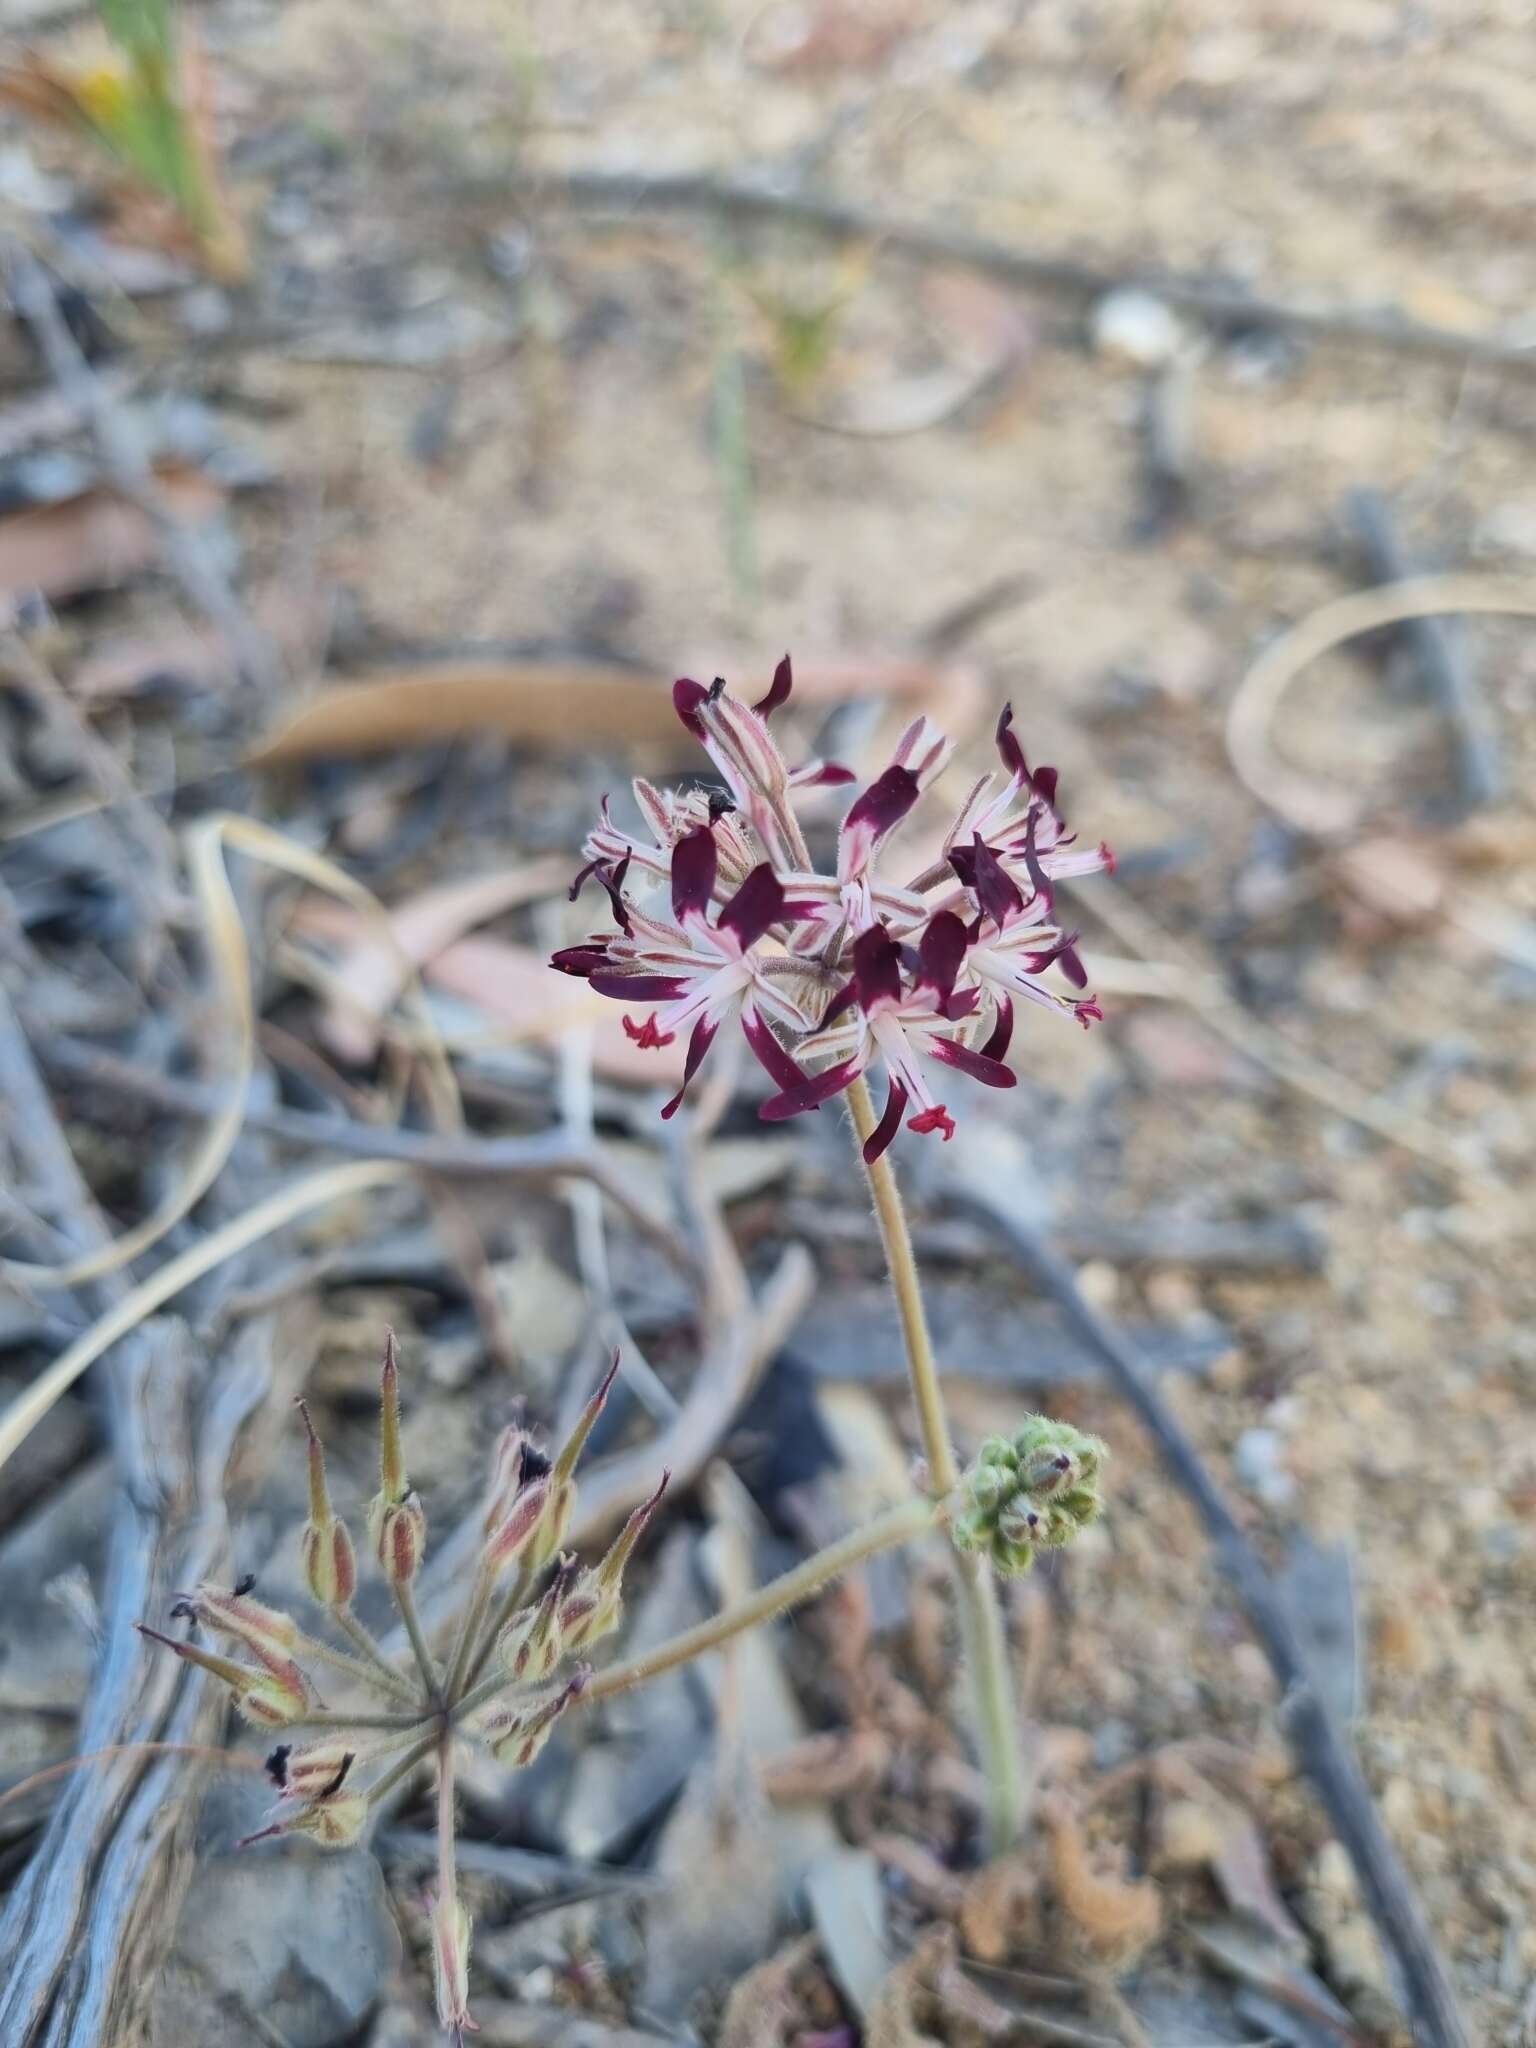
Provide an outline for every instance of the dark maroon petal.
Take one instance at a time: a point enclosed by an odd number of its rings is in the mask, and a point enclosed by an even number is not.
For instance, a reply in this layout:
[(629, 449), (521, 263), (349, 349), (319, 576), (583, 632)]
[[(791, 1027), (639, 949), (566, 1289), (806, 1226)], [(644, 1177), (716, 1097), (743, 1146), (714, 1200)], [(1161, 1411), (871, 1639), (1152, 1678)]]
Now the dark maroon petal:
[(855, 772), (840, 764), (833, 762), (822, 762), (813, 775), (806, 776), (801, 773), (795, 780), (795, 785), (798, 789), (847, 785), (857, 780)]
[(718, 862), (718, 852), (711, 827), (701, 824), (684, 835), (673, 848), (671, 867), (671, 890), (674, 915), (680, 921), (691, 914), (702, 915), (707, 912), (715, 882)]
[(573, 878), (568, 891), (568, 902), (576, 902), (585, 883), (602, 864), (599, 859), (594, 858), (583, 866)]
[(1017, 1076), (996, 1059), (951, 1040), (935, 1037), (929, 1041), (929, 1049), (933, 1057), (965, 1073), (987, 1086), (1002, 1089), (1016, 1086)]
[(893, 763), (871, 783), (851, 807), (844, 820), (843, 831), (866, 828), (877, 838), (889, 832), (912, 809), (919, 795), (918, 779), (906, 768)]
[(1075, 936), (1061, 948), (1060, 961), (1063, 972), (1071, 983), (1079, 989), (1086, 988), (1088, 979), (1087, 970), (1077, 954)]
[(892, 1076), (889, 1083), (886, 1105), (879, 1123), (864, 1144), (862, 1155), (866, 1164), (873, 1164), (888, 1148), (900, 1129), (901, 1119), (908, 1100), (908, 1090)]
[(965, 888), (975, 889), (975, 861), (973, 849), (956, 844), (949, 849), (948, 858), (952, 869)]
[(941, 911), (931, 917), (921, 936), (919, 948), (921, 980), (945, 998), (950, 996), (967, 949), (967, 934), (963, 921), (952, 911)]
[(786, 910), (786, 900), (783, 888), (768, 862), (763, 862), (753, 869), (718, 914), (717, 926), (733, 931), (744, 950), (755, 944), (774, 924), (783, 920)]
[(700, 706), (709, 701), (710, 692), (690, 678), (679, 678), (673, 684), (673, 701), (676, 712), (681, 721), (694, 736), (702, 741), (704, 737), (704, 727), (698, 715)]
[(1027, 820), (1022, 850), (1025, 867), (1035, 895), (1043, 899), (1048, 906), (1054, 903), (1054, 893), (1051, 884), (1040, 863), (1037, 846), (1037, 813), (1032, 809)]
[(900, 949), (882, 924), (876, 924), (858, 935), (852, 947), (854, 981), (860, 1006), (867, 1012), (882, 999), (897, 1004), (902, 998)]
[(591, 941), (556, 951), (551, 957), (550, 965), (560, 972), (581, 978), (587, 978), (609, 966), (605, 942)]
[(682, 1103), (688, 1086), (697, 1071), (717, 1032), (719, 1026), (705, 1017), (700, 1017), (693, 1030), (687, 1050), (683, 1080), (678, 1090), (661, 1111), (662, 1119), (670, 1119)]
[(857, 984), (851, 978), (831, 1001), (823, 1015), (817, 1028), (823, 1030), (833, 1023), (851, 1007), (857, 998)]
[(952, 992), (942, 1006), (942, 1013), (947, 1020), (960, 1021), (972, 1016), (979, 1006), (982, 999), (981, 988), (974, 986)]
[(807, 1076), (781, 1044), (771, 1028), (749, 1000), (742, 1008), (741, 1020), (744, 1033), (750, 1046), (760, 1063), (782, 1091), (797, 1089), (807, 1081)]
[(671, 1002), (685, 993), (686, 983), (682, 978), (646, 973), (630, 973), (606, 965), (602, 971), (592, 971), (588, 977), (595, 992), (623, 1001), (646, 1002)]
[(860, 1070), (858, 1061), (851, 1059), (830, 1067), (769, 1099), (761, 1105), (759, 1115), (763, 1120), (780, 1121), (815, 1108), (844, 1089)]
[(1014, 1026), (1014, 1008), (1011, 999), (999, 994), (995, 999), (997, 1007), (996, 1018), (992, 1032), (979, 1050), (982, 1058), (1001, 1063), (1004, 1059), (1009, 1047)]
[(1020, 741), (1013, 731), (1013, 708), (1010, 701), (1003, 706), (996, 730), (996, 744), (1005, 769), (1012, 775), (1016, 775), (1027, 783), (1029, 779), (1029, 771)]
[(1056, 796), (1060, 772), (1054, 766), (1043, 766), (1036, 770), (1033, 779), (1033, 787), (1047, 806), (1054, 812), (1056, 808)]
[(790, 656), (786, 654), (777, 665), (769, 692), (753, 707), (760, 716), (768, 717), (788, 700), (792, 689), (792, 672)]
[(1023, 896), (1017, 885), (1008, 875), (992, 848), (977, 833), (971, 849), (972, 886), (984, 911), (1000, 929), (1023, 908)]

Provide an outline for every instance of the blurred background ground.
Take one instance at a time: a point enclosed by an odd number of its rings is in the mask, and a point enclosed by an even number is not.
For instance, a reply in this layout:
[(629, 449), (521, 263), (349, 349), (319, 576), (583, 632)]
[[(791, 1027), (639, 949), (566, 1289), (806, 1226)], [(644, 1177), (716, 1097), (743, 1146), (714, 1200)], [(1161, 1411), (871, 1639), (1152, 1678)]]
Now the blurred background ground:
[[(440, 5), (221, 1), (200, 13), (254, 279), (227, 290), (88, 218), (90, 160), (16, 121), (0, 146), (6, 229), (79, 289), (88, 353), (166, 485), (192, 494), (285, 679), (236, 681), (143, 537), (81, 538), (100, 448), (75, 415), (24, 425), (47, 379), (19, 328), (6, 338), (0, 569), (22, 611), (0, 700), (0, 876), (18, 912), (8, 982), (31, 1036), (70, 1033), (169, 1072), (218, 1052), (180, 909), (145, 955), (144, 853), (118, 813), (46, 821), (104, 786), (97, 743), (175, 824), (230, 803), (327, 850), (393, 906), (466, 876), (508, 876), (507, 896), (424, 947), (478, 1129), (539, 1128), (573, 1016), (527, 984), (522, 954), (574, 931), (534, 862), (575, 853), (597, 797), (639, 767), (687, 765), (668, 740), (616, 741), (589, 709), (583, 679), (720, 672), (754, 685), (788, 644), (828, 747), (868, 766), (915, 702), (963, 730), (957, 793), (1009, 697), (1031, 753), (1061, 765), (1068, 816), (1122, 855), (1119, 885), (1263, 1030), (1463, 1148), (1464, 1170), (1365, 1132), (1138, 980), (1086, 887), (1077, 901), (1108, 1017), (1092, 1034), (1028, 1027), (989, 1150), (905, 1148), (967, 1441), (1039, 1399), (1113, 1444), (1110, 1518), (1016, 1604), (1043, 1803), (1011, 1888), (974, 1877), (975, 1792), (949, 1718), (939, 1582), (915, 1565), (919, 1627), (878, 1580), (758, 1648), (688, 1789), (658, 1764), (717, 1718), (689, 1688), (563, 1759), (527, 1793), (472, 1786), (486, 2040), (925, 2040), (1377, 2041), (1403, 2037), (1397, 1991), (1325, 1815), (1286, 1758), (1274, 1681), (1159, 1461), (967, 1205), (967, 1182), (1003, 1175), (1075, 1259), (1085, 1290), (1165, 1362), (1164, 1390), (1298, 1605), (1480, 2042), (1533, 2039), (1536, 1488), (1530, 1264), (1517, 1218), (1531, 1134), (1536, 643), (1516, 619), (1457, 622), (1495, 736), (1501, 787), (1471, 805), (1413, 645), (1379, 636), (1309, 667), (1276, 728), (1285, 760), (1358, 805), (1351, 833), (1320, 844), (1257, 799), (1223, 745), (1225, 711), (1258, 648), (1321, 602), (1374, 581), (1348, 501), (1378, 492), (1412, 563), (1532, 575), (1536, 258), (1528, 238), (1530, 8), (1199, 4)], [(733, 1545), (768, 1570), (860, 1484), (899, 1485), (912, 1420), (867, 1335), (879, 1258), (835, 1130), (766, 1132), (739, 1106), (713, 1145), (733, 1233), (754, 1276), (803, 1237), (821, 1274), (816, 1301), (725, 1446), (767, 1524), (721, 1485), (680, 1499), (638, 1603), (689, 1620)], [(556, 1191), (474, 1189), (470, 1284), (412, 1198), (388, 1196), (286, 1249), (309, 1265), (313, 1386), (367, 1488), (361, 1397), (387, 1319), (431, 1383), (415, 1419), (422, 1484), (467, 1503), (466, 1457), (522, 1394), (551, 1421), (595, 1355), (566, 1208)], [(225, 1785), (171, 1847), (198, 1884), (153, 2009), (154, 2037), (328, 2042), (430, 2038), (393, 1929), (421, 1948), (412, 1814), (386, 1856), (323, 1866), (299, 1848), (249, 1901)], [(6, 1781), (72, 1749), (91, 1637), (30, 1597), (94, 1567), (112, 1487), (89, 1394), (56, 1408), (4, 1510)], [(876, 232), (838, 241), (795, 219), (650, 204), (648, 184), (682, 175), (840, 202), (1133, 280), (1160, 271), (1279, 307), (1374, 312), (1439, 332), (1434, 352), (1301, 331), (1281, 316), (1202, 320), (1177, 298), (1022, 288)], [(350, 936), (314, 901), (262, 881), (244, 899), (260, 948), (263, 1086), (299, 1108), (390, 1114), (390, 1072), (334, 1024), (312, 984)], [(136, 1218), (174, 1181), (187, 1129), (54, 1076), (82, 1161), (111, 1213)], [(414, 743), (371, 752), (365, 712), (323, 758), (241, 765), (333, 673), (382, 666), (416, 683)], [(689, 1303), (619, 1219), (609, 1229), (618, 1303), (676, 1391), (694, 1366)], [(281, 1417), (258, 1430), (232, 1554), (276, 1587), (301, 1503)], [(598, 1045), (598, 1119), (640, 1171), (654, 1142), (643, 1072)], [(22, 1295), (0, 1311), (10, 1392), (89, 1318)], [(249, 1138), (201, 1218), (219, 1222), (292, 1171), (292, 1157)], [(506, 710), (490, 736), (455, 731), (465, 660), (496, 665)], [(794, 1903), (722, 1928), (720, 1903), (775, 1867)], [(0, 1815), (13, 1880), (48, 1812), (41, 1792)], [(85, 45), (88, 22), (5, 19), (57, 56)], [(200, 1331), (266, 1318), (229, 1292), (189, 1304)], [(727, 1764), (780, 1752), (744, 1822)], [(873, 1915), (886, 1982), (848, 1959)], [(493, 1847), (543, 1852), (536, 1895)], [(570, 1865), (595, 1856), (627, 1877), (597, 1892)], [(787, 1469), (810, 1409), (825, 1455)]]

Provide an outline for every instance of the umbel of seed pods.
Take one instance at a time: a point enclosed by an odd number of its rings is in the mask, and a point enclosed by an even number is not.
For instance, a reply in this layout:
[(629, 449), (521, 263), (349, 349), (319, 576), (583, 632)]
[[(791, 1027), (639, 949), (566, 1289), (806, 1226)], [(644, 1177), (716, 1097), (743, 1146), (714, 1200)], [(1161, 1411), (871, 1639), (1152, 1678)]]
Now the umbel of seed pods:
[[(506, 1428), (494, 1448), (481, 1521), (481, 1547), (469, 1594), (450, 1637), (456, 1647), (446, 1660), (434, 1658), (416, 1621), (413, 1590), (428, 1539), (425, 1510), (407, 1475), (401, 1438), (398, 1361), (391, 1336), (381, 1374), (380, 1485), (365, 1511), (369, 1547), (420, 1650), (418, 1668), (392, 1662), (353, 1612), (359, 1569), (353, 1538), (330, 1502), (323, 1450), (304, 1403), (298, 1404), (307, 1440), (309, 1511), (299, 1542), (304, 1586), (325, 1620), (321, 1631), (307, 1632), (293, 1615), (257, 1599), (250, 1578), (229, 1588), (203, 1583), (177, 1598), (170, 1615), (223, 1642), (224, 1652), (139, 1624), (143, 1634), (224, 1684), (244, 1720), (282, 1736), (265, 1761), (277, 1796), (266, 1826), (239, 1845), (297, 1833), (328, 1849), (351, 1846), (361, 1837), (377, 1799), (401, 1774), (390, 1766), (433, 1743), (465, 1735), (514, 1768), (530, 1764), (590, 1677), (590, 1667), (573, 1660), (620, 1625), (624, 1567), (668, 1482), (634, 1512), (604, 1558), (585, 1568), (562, 1550), (576, 1500), (575, 1467), (614, 1381), (617, 1359), (553, 1461), (525, 1429)], [(431, 1927), (440, 2019), (457, 2036), (470, 2026), (466, 2003), (470, 1922), (456, 1893), (432, 1899)], [(365, 1708), (350, 1705), (360, 1691), (372, 1695)]]
[(817, 1108), (878, 1063), (886, 1074), (885, 1110), (864, 1148), (867, 1161), (879, 1157), (901, 1128), (949, 1139), (956, 1125), (938, 1091), (948, 1070), (997, 1089), (1016, 1085), (1006, 1059), (1020, 999), (1087, 1025), (1102, 1017), (1070, 933), (1057, 920), (1056, 884), (1114, 866), (1107, 846), (1080, 843), (1057, 811), (1057, 771), (1028, 763), (1006, 706), (995, 733), (1002, 774), (983, 777), (948, 824), (939, 861), (903, 881), (890, 875), (901, 828), (948, 761), (951, 743), (924, 717), (905, 731), (890, 762), (852, 801), (839, 828), (833, 872), (816, 871), (794, 805), (800, 791), (854, 780), (847, 770), (815, 759), (791, 771), (768, 724), (792, 695), (791, 663), (785, 656), (766, 695), (750, 707), (725, 688), (681, 678), (673, 688), (678, 717), (707, 753), (724, 787), (665, 791), (642, 779), (632, 785), (643, 830), (622, 830), (604, 803), (572, 895), (590, 878), (606, 892), (615, 925), (555, 954), (554, 965), (633, 1009), (624, 1026), (639, 1046), (656, 1049), (687, 1032), (683, 1085), (661, 1113), (671, 1116), (722, 1026), (737, 1023), (775, 1087), (760, 1113), (772, 1121)]

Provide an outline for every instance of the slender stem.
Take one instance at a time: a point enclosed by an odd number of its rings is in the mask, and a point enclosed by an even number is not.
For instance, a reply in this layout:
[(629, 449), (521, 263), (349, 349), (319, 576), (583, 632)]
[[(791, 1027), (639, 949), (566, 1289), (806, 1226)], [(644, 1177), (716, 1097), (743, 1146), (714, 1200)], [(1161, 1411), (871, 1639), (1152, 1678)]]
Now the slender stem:
[(379, 1679), (387, 1682), (392, 1692), (406, 1702), (415, 1705), (407, 1680), (393, 1665), (366, 1626), (348, 1609), (333, 1609), (330, 1616), (338, 1628), (345, 1633), (374, 1669)]
[(417, 1610), (412, 1585), (408, 1582), (391, 1580), (392, 1589), (429, 1697), (435, 1705), (440, 1703), (439, 1680)]
[(414, 1728), (422, 1725), (427, 1716), (421, 1712), (406, 1714), (386, 1714), (317, 1710), (282, 1724), (285, 1728), (386, 1729), (397, 1730)]
[(438, 1746), (439, 1736), (434, 1733), (419, 1740), (384, 1773), (369, 1789), (367, 1795), (370, 1809), (376, 1808), (386, 1795)]
[[(1028, 1795), (1022, 1762), (1007, 1643), (996, 1584), (981, 1558), (954, 1554), (963, 1640), (972, 1683), (976, 1731), (990, 1793), (990, 1832), (994, 1854), (1015, 1842), (1023, 1824)], [(931, 1489), (936, 1496), (948, 1495), (959, 1479), (913, 1247), (896, 1178), (887, 1156), (864, 1163), (902, 1330)], [(847, 1089), (850, 1113), (861, 1151), (878, 1124), (866, 1081), (859, 1075)]]
[(449, 1667), (449, 1673), (445, 1689), (445, 1697), (450, 1700), (458, 1697), (471, 1674), (470, 1659), (492, 1590), (492, 1577), (483, 1567), (477, 1572), (470, 1601), (465, 1612)]
[(438, 1744), (439, 1773), (437, 1811), (438, 1867), (439, 1901), (445, 1904), (456, 1898), (455, 1837), (455, 1803), (454, 1742), (451, 1725), (444, 1725)]
[(533, 1575), (525, 1569), (520, 1568), (476, 1648), (467, 1672), (467, 1682), (473, 1684), (480, 1676), (502, 1630), (527, 1599), (531, 1588)]
[[(727, 1642), (738, 1635), (806, 1601), (834, 1579), (870, 1557), (932, 1529), (941, 1511), (939, 1503), (916, 1498), (898, 1504), (873, 1522), (819, 1552), (744, 1599), (676, 1637), (593, 1678), (577, 1698), (582, 1704), (604, 1699), (632, 1689)], [(485, 1703), (512, 1682), (499, 1672), (475, 1687), (451, 1710), (455, 1721)]]
[[(887, 1155), (865, 1165), (904, 1340), (931, 1491), (940, 1497), (954, 1489), (958, 1475), (913, 1247), (896, 1178)], [(878, 1125), (867, 1082), (858, 1075), (847, 1087), (849, 1108), (861, 1150)]]
[(307, 1635), (301, 1639), (304, 1653), (351, 1677), (354, 1681), (386, 1694), (403, 1706), (418, 1705), (397, 1673), (385, 1669), (381, 1670), (371, 1662), (351, 1655), (320, 1638)]

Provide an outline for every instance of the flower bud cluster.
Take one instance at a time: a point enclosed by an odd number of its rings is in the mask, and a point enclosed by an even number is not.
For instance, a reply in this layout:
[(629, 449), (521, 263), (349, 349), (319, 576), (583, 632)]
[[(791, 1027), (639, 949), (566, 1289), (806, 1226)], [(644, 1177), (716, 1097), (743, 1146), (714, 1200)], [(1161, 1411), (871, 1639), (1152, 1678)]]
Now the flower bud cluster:
[(985, 1553), (1001, 1576), (1015, 1576), (1030, 1569), (1037, 1550), (1063, 1547), (1102, 1513), (1099, 1479), (1108, 1450), (1101, 1440), (1043, 1415), (1030, 1415), (1013, 1438), (989, 1436), (960, 1483), (961, 1505), (951, 1524), (951, 1538), (961, 1551)]

